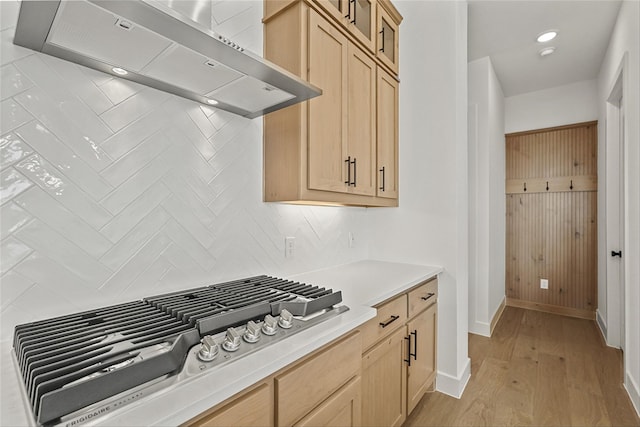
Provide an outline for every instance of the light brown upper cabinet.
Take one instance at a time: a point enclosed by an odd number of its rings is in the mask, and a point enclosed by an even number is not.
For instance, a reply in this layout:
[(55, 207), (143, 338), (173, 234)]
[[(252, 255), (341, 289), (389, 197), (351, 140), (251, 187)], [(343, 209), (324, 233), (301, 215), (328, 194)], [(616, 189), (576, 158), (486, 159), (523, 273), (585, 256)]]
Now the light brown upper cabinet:
[(387, 66), (394, 74), (398, 74), (399, 66), (399, 25), (402, 18), (392, 6), (387, 2), (380, 2), (377, 12), (377, 27), (376, 48), (377, 56), (385, 66)]
[(316, 3), (332, 16), (370, 51), (373, 52), (375, 45), (375, 34), (374, 36), (376, 13), (376, 4), (375, 0), (317, 0)]
[[(397, 89), (397, 79), (390, 77), (394, 82), (383, 80), (384, 87), (380, 88), (383, 64), (373, 51), (363, 47), (362, 40), (335, 14), (348, 4), (355, 16), (375, 16), (378, 5), (375, 1), (309, 1), (297, 0), (273, 2), (265, 1), (265, 44), (264, 49), (266, 58), (322, 89), (323, 94), (308, 101), (264, 116), (264, 200), (306, 204), (332, 204), (362, 206), (397, 206)], [(381, 190), (383, 174), (380, 170), (384, 167), (385, 191)], [(383, 142), (378, 137), (377, 132), (384, 132)], [(372, 17), (369, 25), (373, 30), (375, 22)]]
[(398, 179), (397, 175), (398, 155), (398, 99), (399, 85), (397, 80), (378, 66), (377, 75), (377, 157), (378, 179), (377, 193), (378, 197), (398, 199)]

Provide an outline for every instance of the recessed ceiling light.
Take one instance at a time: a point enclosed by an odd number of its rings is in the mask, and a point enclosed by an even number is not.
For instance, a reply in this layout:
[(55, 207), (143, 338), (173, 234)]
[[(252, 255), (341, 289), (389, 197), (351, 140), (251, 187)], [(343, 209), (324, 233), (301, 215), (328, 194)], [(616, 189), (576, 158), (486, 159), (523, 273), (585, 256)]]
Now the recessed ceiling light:
[(555, 50), (555, 47), (548, 47), (544, 48), (539, 51), (539, 55), (542, 57), (552, 54)]
[(211, 105), (215, 105), (219, 102), (213, 99), (207, 99), (207, 103)]
[(541, 33), (537, 38), (537, 42), (538, 42), (542, 43), (547, 42), (553, 39), (557, 36), (558, 32), (555, 30), (551, 30)]
[(112, 70), (113, 72), (119, 75), (124, 75), (128, 74), (128, 73), (125, 69), (117, 67), (112, 68)]

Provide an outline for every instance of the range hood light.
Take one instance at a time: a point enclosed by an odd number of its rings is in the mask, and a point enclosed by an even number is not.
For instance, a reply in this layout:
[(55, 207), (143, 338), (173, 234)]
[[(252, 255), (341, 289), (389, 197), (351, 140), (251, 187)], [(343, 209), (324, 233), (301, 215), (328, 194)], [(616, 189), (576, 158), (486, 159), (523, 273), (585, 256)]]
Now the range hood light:
[(215, 105), (219, 102), (213, 99), (207, 99), (207, 103), (211, 105)]
[(128, 71), (122, 68), (119, 67), (116, 67), (112, 68), (112, 70), (113, 72), (119, 75), (127, 75), (128, 73)]

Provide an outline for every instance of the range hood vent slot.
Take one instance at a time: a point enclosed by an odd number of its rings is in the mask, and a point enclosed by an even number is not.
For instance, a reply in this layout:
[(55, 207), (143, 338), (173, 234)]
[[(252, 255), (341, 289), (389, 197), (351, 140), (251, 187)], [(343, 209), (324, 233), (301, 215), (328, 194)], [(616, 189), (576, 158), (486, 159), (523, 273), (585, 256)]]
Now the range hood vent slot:
[(289, 72), (250, 52), (223, 36), (211, 31), (158, 1), (148, 0), (22, 0), (14, 43), (35, 50), (143, 84), (189, 99), (247, 117), (252, 118), (304, 101), (320, 94), (322, 91)]

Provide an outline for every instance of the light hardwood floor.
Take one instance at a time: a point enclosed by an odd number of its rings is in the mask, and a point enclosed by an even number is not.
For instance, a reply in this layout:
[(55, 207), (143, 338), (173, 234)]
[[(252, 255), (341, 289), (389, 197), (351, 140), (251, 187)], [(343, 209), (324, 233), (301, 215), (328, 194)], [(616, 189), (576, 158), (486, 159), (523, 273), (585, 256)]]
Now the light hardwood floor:
[(472, 362), (472, 376), (460, 400), (435, 392), (426, 395), (405, 423), (405, 427), (442, 426), (640, 426), (640, 422), (622, 385), (621, 351), (606, 347), (594, 322), (511, 307), (507, 307), (497, 325), (492, 338), (469, 334), (469, 352)]

